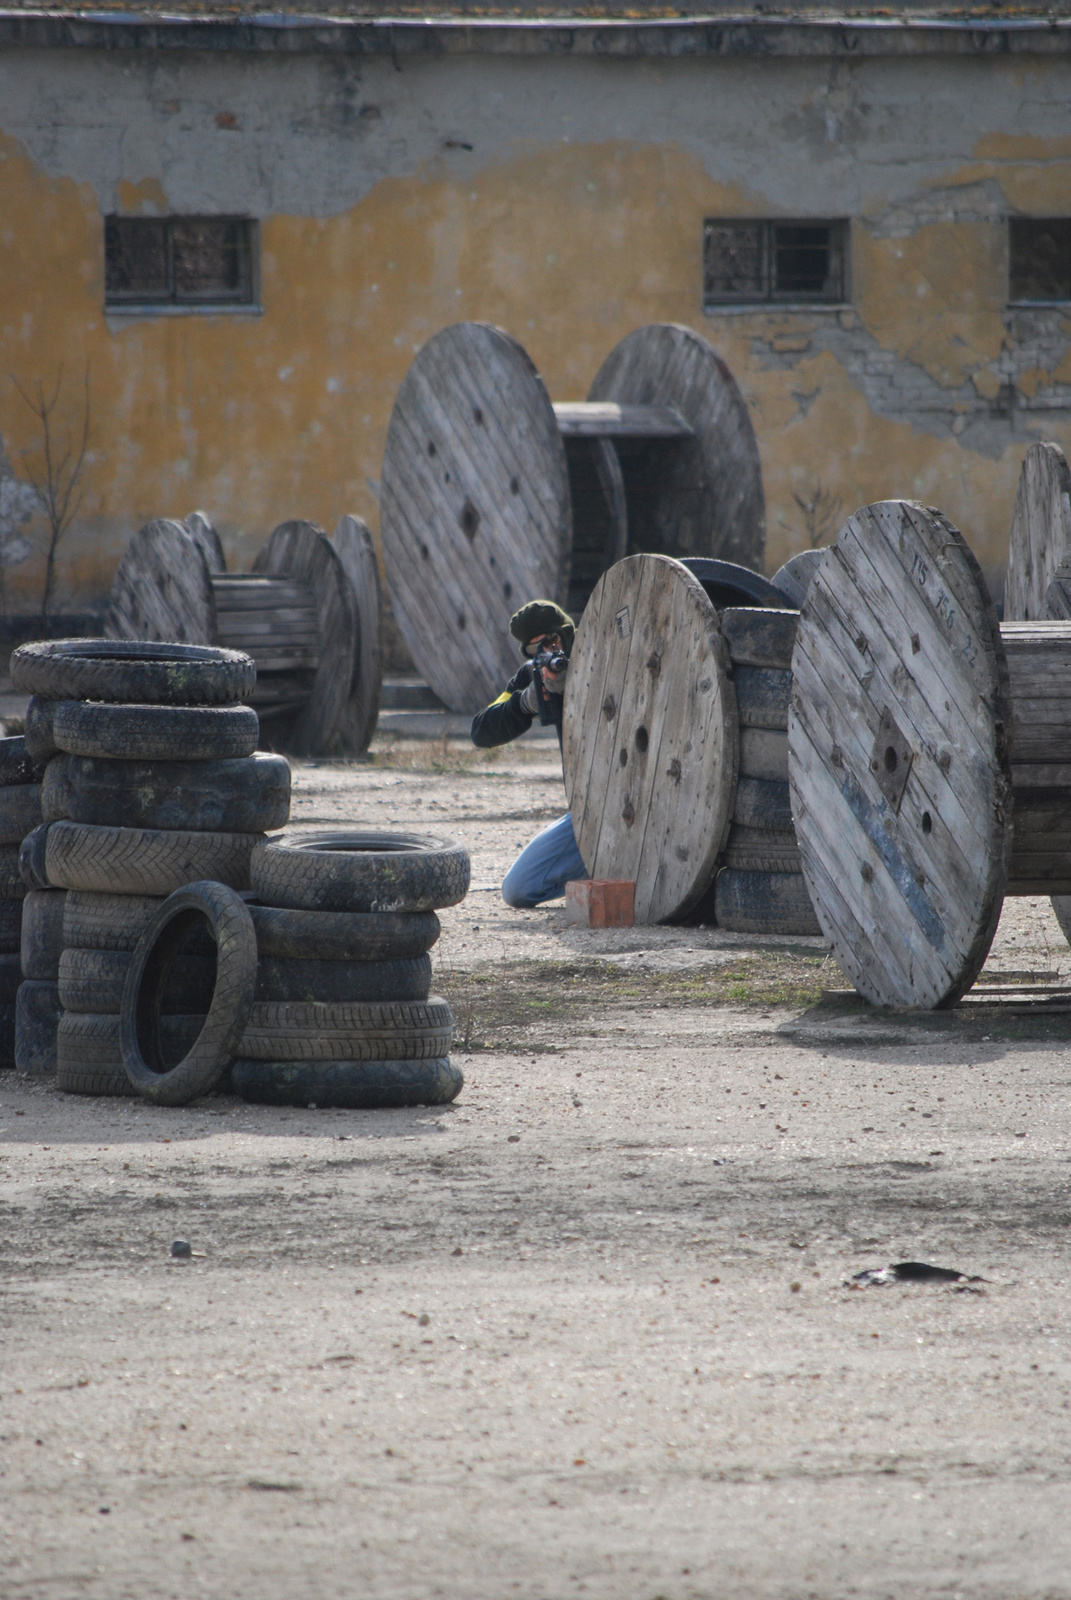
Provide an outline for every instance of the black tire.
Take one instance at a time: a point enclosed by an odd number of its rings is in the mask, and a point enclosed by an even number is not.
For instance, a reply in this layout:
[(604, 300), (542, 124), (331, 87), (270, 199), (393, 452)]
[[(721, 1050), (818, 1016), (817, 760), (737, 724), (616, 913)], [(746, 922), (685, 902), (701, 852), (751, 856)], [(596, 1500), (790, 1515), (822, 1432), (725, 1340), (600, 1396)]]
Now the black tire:
[(259, 833), (283, 827), (290, 817), (291, 776), (289, 762), (281, 755), (261, 753), (231, 761), (143, 762), (61, 755), (48, 762), (43, 788), (42, 811), (50, 821), (63, 817), (78, 823), (154, 829)]
[(254, 689), (256, 675), (253, 660), (241, 652), (213, 647), (171, 643), (86, 639), (39, 641), (20, 646), (11, 656), (10, 673), (13, 687), (20, 692), (54, 699), (181, 706), (216, 706), (248, 700)]
[(19, 785), (40, 782), (43, 772), (43, 764), (31, 758), (26, 749), (25, 737), (20, 735), (0, 739), (0, 786)]
[(431, 1059), (448, 1055), (452, 1042), (452, 1019), (448, 1002), (435, 996), (420, 1002), (343, 1003), (259, 1002), (253, 1004), (239, 1050), (242, 1057), (263, 1060), (341, 1061)]
[(50, 1075), (56, 1071), (58, 1029), (63, 1010), (58, 997), (58, 986), (55, 982), (25, 981), (19, 988), (15, 1010), (15, 1063), (17, 1071), (26, 1076)]
[(59, 961), (64, 945), (63, 931), (66, 891), (54, 889), (46, 889), (29, 892), (22, 903), (20, 951), (22, 975), (25, 979), (36, 982), (56, 983), (58, 979)]
[(23, 879), (20, 868), (20, 845), (0, 846), (0, 900), (22, 900), (27, 892), (27, 886)]
[[(209, 1092), (231, 1067), (252, 1010), (257, 971), (256, 939), (249, 911), (239, 896), (218, 882), (193, 883), (168, 898), (140, 939), (132, 957), (123, 992), (121, 1019), (122, 1058), (128, 1077), (141, 1096), (158, 1104), (181, 1105)], [(161, 1049), (161, 1001), (172, 957), (194, 926), (207, 923), (217, 945), (216, 983), (203, 1028), (187, 1054), (174, 1065), (166, 1060)]]
[(751, 829), (734, 823), (730, 829), (722, 861), (726, 868), (749, 872), (800, 874), (803, 868), (794, 832)]
[[(120, 1014), (125, 981), (134, 953), (123, 951), (65, 948), (60, 959), (58, 984), (61, 1003), (67, 1010)], [(176, 954), (161, 993), (161, 1014), (207, 1013), (211, 1004), (216, 974), (214, 951), (209, 955)]]
[(23, 900), (15, 898), (0, 899), (0, 953), (13, 953), (21, 950), (21, 929)]
[(792, 833), (793, 827), (788, 783), (770, 779), (740, 778), (737, 785), (732, 821), (740, 826), (774, 832)]
[(273, 957), (303, 961), (356, 962), (406, 960), (422, 955), (432, 948), (441, 933), (439, 920), (433, 911), (410, 913), (352, 913), (292, 910), (258, 905), (247, 901), (253, 919), (260, 957)]
[(54, 700), (32, 697), (28, 703), (25, 719), (23, 740), (26, 754), (38, 767), (47, 762), (58, 750), (54, 737), (54, 719), (56, 706), (60, 703)]
[(18, 990), (22, 982), (21, 958), (14, 954), (0, 955), (0, 1006), (14, 1005)]
[(418, 912), (456, 904), (464, 898), (470, 882), (469, 855), (459, 844), (444, 838), (413, 834), (349, 831), (313, 834), (266, 843), (255, 852), (251, 864), (251, 882), (255, 893), (264, 904), (297, 909), (356, 912)]
[(42, 822), (42, 786), (37, 783), (0, 788), (0, 844), (17, 844)]
[(56, 748), (75, 755), (142, 761), (214, 761), (247, 757), (255, 751), (260, 731), (256, 711), (245, 705), (198, 707), (151, 705), (115, 705), (67, 700), (55, 702), (51, 737)]
[(194, 881), (214, 880), (238, 890), (248, 888), (250, 855), (263, 838), (260, 834), (178, 831), (100, 827), (63, 821), (49, 825), (46, 861), (48, 882), (54, 886), (105, 893), (165, 896)]
[(791, 672), (787, 670), (734, 664), (732, 675), (737, 701), (739, 726), (786, 730), (792, 682)]
[(820, 936), (821, 932), (801, 873), (750, 872), (725, 869), (718, 874), (715, 887), (714, 910), (717, 925), (736, 933), (808, 936)]
[(0, 1006), (0, 1068), (8, 1069), (15, 1066), (15, 1045), (16, 1005), (13, 1003), (9, 1005)]
[[(100, 1015), (63, 1011), (57, 1033), (57, 1086), (67, 1092), (88, 1095), (134, 1096), (136, 1092), (124, 1069), (121, 1045), (121, 1018), (116, 1015)], [(199, 1014), (160, 1017), (161, 1050), (165, 1059), (178, 1061), (195, 1045), (205, 1020)]]
[(64, 913), (63, 942), (65, 947), (90, 949), (132, 951), (165, 897), (160, 896), (109, 894), (73, 890), (68, 892)]
[(49, 825), (40, 824), (25, 836), (19, 848), (19, 870), (24, 888), (27, 893), (37, 890), (43, 890), (51, 886), (47, 876), (47, 841)]
[(464, 1083), (462, 1071), (447, 1056), (422, 1060), (308, 1062), (304, 1061), (263, 1061), (241, 1058), (234, 1063), (232, 1074), (233, 1091), (247, 1101), (266, 1104), (366, 1109), (380, 1109), (449, 1103), (457, 1097)]
[(432, 971), (430, 956), (425, 955), (409, 959), (360, 962), (279, 958), (261, 956), (258, 965), (256, 1001), (297, 1002), (357, 1002), (426, 1000), (430, 992)]

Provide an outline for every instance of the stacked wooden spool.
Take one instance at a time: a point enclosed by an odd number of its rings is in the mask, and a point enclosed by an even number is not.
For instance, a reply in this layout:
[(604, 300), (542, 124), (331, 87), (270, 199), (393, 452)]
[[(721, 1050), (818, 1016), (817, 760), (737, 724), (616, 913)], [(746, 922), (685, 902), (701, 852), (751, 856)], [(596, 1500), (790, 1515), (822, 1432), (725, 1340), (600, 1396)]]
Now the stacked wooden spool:
[(791, 680), (789, 666), (798, 615), (775, 586), (753, 573), (716, 561), (679, 562), (654, 554), (625, 558), (602, 577), (581, 620), (572, 657), (564, 709), (565, 779), (578, 845), (591, 876), (634, 880), (636, 922), (657, 924), (690, 916), (744, 933), (816, 934), (818, 930), (802, 877), (788, 802), (786, 722)]
[(629, 335), (608, 355), (584, 401), (553, 404), (529, 356), (511, 336), (486, 324), (460, 324), (440, 332), (421, 350), (401, 385), (389, 427), (382, 474), (381, 523), (385, 568), (398, 627), (417, 668), (451, 710), (471, 712), (495, 696), (516, 667), (507, 619), (527, 599), (549, 596), (579, 616), (601, 574), (632, 549), (683, 557), (721, 556), (750, 567), (762, 566), (765, 532), (763, 491), (758, 451), (746, 404), (729, 370), (705, 340), (685, 327), (652, 324)]
[(367, 748), (375, 731), (381, 686), (380, 605), (378, 569), (368, 529), (357, 517), (342, 517), (332, 541), (314, 524), (292, 520), (277, 527), (255, 560), (252, 574), (227, 574), (221, 543), (205, 514), (196, 511), (183, 524), (163, 518), (147, 523), (135, 536), (120, 563), (105, 620), (105, 632), (110, 638), (206, 644), (241, 650), (255, 660), (257, 680), (252, 702), (274, 743), (297, 754), (359, 754)]
[(941, 514), (911, 502), (891, 501), (865, 507), (848, 520), (807, 594), (796, 635), (789, 728), (789, 772), (793, 814), (805, 877), (817, 917), (843, 970), (863, 995), (875, 1004), (926, 1009), (952, 1003), (970, 987), (986, 958), (1005, 895), (1071, 894), (1071, 622), (1042, 620), (999, 623), (978, 565), (961, 534)]

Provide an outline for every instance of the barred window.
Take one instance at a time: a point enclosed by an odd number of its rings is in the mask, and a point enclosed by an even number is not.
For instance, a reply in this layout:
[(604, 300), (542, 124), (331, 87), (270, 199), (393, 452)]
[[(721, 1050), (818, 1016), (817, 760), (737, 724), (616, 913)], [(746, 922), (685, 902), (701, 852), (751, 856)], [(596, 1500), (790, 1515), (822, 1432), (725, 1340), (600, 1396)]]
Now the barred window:
[(786, 221), (707, 219), (704, 225), (704, 308), (736, 303), (839, 303), (846, 297), (847, 221)]
[(105, 300), (107, 305), (202, 305), (251, 304), (254, 297), (254, 223), (248, 219), (228, 217), (195, 217), (137, 218), (109, 216), (105, 222)]
[(1009, 223), (1009, 299), (1012, 303), (1041, 304), (1071, 301), (1071, 218), (1010, 218)]

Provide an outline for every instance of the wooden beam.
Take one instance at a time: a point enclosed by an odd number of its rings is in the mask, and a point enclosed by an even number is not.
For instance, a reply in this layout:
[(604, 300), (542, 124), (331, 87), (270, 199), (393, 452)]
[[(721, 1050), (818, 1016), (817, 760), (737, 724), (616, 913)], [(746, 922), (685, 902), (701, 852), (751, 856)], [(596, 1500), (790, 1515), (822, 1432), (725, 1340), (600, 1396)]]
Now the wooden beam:
[(562, 437), (676, 439), (694, 436), (692, 428), (674, 406), (627, 405), (602, 401), (556, 403), (553, 408)]

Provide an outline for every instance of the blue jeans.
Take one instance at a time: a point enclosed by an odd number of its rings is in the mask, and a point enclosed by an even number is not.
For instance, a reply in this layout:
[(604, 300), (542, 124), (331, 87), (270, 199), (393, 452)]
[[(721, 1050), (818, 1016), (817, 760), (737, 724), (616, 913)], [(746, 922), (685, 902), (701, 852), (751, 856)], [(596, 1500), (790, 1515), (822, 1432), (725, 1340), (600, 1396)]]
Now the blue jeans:
[(502, 885), (502, 896), (508, 905), (518, 908), (530, 908), (563, 895), (566, 881), (588, 878), (588, 874), (575, 841), (571, 817), (568, 812), (564, 817), (546, 827), (527, 845), (509, 870)]

